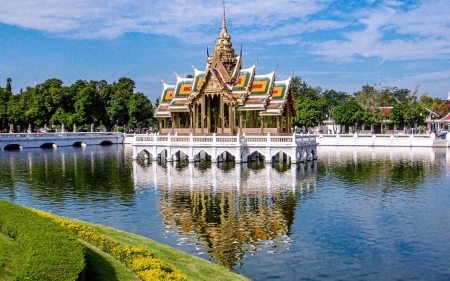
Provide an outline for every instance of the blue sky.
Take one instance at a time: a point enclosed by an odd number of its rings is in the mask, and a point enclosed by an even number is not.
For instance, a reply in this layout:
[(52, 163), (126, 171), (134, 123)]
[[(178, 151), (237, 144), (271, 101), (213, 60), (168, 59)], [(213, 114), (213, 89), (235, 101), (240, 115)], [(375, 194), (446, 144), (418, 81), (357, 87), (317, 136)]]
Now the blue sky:
[[(258, 61), (257, 74), (267, 74), (277, 67), (276, 80), (284, 80), (294, 73), (312, 86), (354, 93), (366, 84), (382, 87), (395, 87), (413, 90), (419, 85), (419, 93), (446, 99), (450, 90), (450, 2), (445, 0), (409, 1), (368, 1), (297, 0), (243, 1), (225, 0), (227, 27), (237, 53), (242, 44), (244, 68), (249, 67)], [(161, 77), (166, 83), (174, 84), (176, 80), (174, 72), (183, 77), (193, 73), (191, 65), (199, 69), (205, 69), (207, 45), (211, 53), (221, 28), (222, 16), (222, 0), (178, 0), (174, 1), (150, 0), (0, 0), (0, 85), (4, 86), (8, 77), (12, 77), (13, 93), (51, 78), (60, 78), (67, 86), (78, 80), (106, 80), (111, 83), (121, 77), (129, 77), (136, 82), (136, 91), (144, 92), (153, 102), (162, 91)]]

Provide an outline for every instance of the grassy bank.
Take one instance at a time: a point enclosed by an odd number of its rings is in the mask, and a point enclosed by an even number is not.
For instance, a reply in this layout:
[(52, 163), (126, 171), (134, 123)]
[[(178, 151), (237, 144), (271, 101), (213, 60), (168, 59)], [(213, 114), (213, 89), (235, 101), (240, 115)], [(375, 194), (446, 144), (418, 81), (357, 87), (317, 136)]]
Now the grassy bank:
[(202, 280), (206, 281), (215, 280), (249, 280), (248, 278), (234, 273), (225, 268), (211, 262), (188, 254), (179, 250), (154, 241), (145, 237), (125, 232), (102, 225), (83, 222), (87, 225), (94, 228), (107, 237), (112, 239), (121, 244), (135, 246), (142, 246), (150, 248), (155, 254), (159, 258), (167, 262), (173, 267), (177, 269), (187, 276), (189, 280)]
[[(95, 224), (54, 216), (48, 213), (28, 209), (0, 200), (0, 206), (2, 211), (0, 215), (0, 236), (0, 280), (27, 280), (29, 268), (23, 265), (33, 262), (35, 268), (52, 268), (45, 271), (29, 271), (34, 277), (29, 280), (51, 280), (57, 277), (62, 280), (90, 280), (99, 281), (108, 280), (112, 281), (129, 280), (249, 280), (213, 263), (185, 253), (147, 238), (101, 225)], [(78, 251), (81, 255), (82, 268), (72, 267), (67, 262), (60, 263)], [(69, 271), (81, 272), (79, 276), (65, 277)], [(24, 245), (31, 250), (30, 255), (24, 255), (23, 251)], [(63, 270), (56, 271), (56, 265), (63, 266)], [(65, 253), (65, 256), (54, 255), (60, 252)], [(51, 272), (53, 277), (43, 276)], [(74, 251), (64, 251), (73, 247)], [(38, 259), (34, 256), (40, 252)], [(59, 276), (58, 271), (64, 275)], [(81, 252), (75, 249), (82, 249)]]

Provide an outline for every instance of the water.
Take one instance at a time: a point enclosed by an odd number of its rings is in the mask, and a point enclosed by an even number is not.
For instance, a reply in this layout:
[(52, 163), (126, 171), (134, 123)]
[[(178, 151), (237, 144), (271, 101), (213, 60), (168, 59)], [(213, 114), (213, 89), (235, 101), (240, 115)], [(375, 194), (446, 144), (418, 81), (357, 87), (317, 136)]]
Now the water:
[(141, 159), (136, 162), (131, 160), (132, 148), (115, 145), (49, 149), (27, 149), (20, 151), (0, 151), (0, 198), (23, 205), (78, 219), (99, 223), (142, 235), (220, 264), (255, 280), (283, 279), (290, 280), (450, 280), (450, 211), (448, 207), (450, 200), (450, 153), (445, 149), (419, 148), (369, 148), (319, 147), (319, 162), (294, 165), (254, 163), (245, 164), (175, 163), (158, 164)]

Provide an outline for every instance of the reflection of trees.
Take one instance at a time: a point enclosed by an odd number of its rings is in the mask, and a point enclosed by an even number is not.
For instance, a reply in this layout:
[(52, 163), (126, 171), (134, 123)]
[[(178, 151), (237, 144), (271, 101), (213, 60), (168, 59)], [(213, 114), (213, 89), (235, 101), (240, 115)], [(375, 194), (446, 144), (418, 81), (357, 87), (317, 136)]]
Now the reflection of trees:
[(325, 176), (329, 178), (336, 178), (356, 186), (362, 189), (381, 188), (385, 194), (399, 190), (406, 191), (411, 190), (415, 190), (418, 186), (422, 186), (426, 179), (441, 173), (441, 165), (434, 165), (434, 154), (419, 153), (413, 153), (408, 150), (408, 153), (399, 148), (393, 151), (373, 153), (370, 149), (362, 153), (345, 151), (338, 153), (334, 151), (329, 151), (321, 154), (321, 162), (325, 163), (319, 169), (318, 177)]
[[(189, 240), (199, 246), (207, 247), (207, 254), (218, 261), (218, 263), (230, 269), (234, 267), (246, 252), (254, 252), (263, 247), (270, 251), (276, 252), (278, 248), (288, 245), (295, 213), (300, 198), (304, 193), (287, 188), (281, 188), (274, 183), (271, 188), (267, 188), (264, 183), (259, 186), (251, 186), (242, 184), (240, 188), (223, 181), (215, 190), (206, 185), (197, 184), (191, 189), (180, 186), (160, 187), (160, 208), (168, 229), (178, 231), (179, 235)], [(245, 183), (245, 179), (253, 173), (258, 173), (254, 176), (264, 179), (264, 169), (258, 166), (259, 170), (251, 170), (243, 167), (241, 171), (241, 183)], [(233, 178), (231, 182), (235, 182), (234, 175), (224, 172), (232, 170), (227, 164), (225, 169), (216, 173), (225, 173), (225, 178)], [(309, 174), (312, 178), (315, 174)], [(312, 181), (308, 177), (306, 181)], [(293, 165), (292, 170), (297, 168)], [(302, 182), (303, 178), (297, 181)]]
[(84, 200), (95, 200), (108, 198), (113, 195), (118, 196), (124, 201), (130, 201), (129, 197), (135, 193), (130, 169), (124, 161), (123, 150), (119, 150), (115, 145), (108, 148), (89, 148), (87, 153), (85, 148), (59, 148), (55, 150), (34, 150), (26, 152), (11, 153), (9, 161), (5, 159), (1, 163), (8, 165), (11, 173), (7, 174), (3, 168), (0, 177), (0, 182), (9, 183), (14, 187), (27, 186), (35, 193), (37, 197), (59, 203), (68, 199), (68, 195)]

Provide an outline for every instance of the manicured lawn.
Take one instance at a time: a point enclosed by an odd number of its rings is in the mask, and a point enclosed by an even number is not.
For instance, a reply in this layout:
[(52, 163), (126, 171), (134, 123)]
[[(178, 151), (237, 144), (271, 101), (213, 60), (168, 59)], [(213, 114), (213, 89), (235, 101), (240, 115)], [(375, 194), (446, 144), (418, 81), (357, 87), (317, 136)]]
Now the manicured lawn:
[[(112, 239), (123, 245), (136, 246), (142, 246), (148, 248), (154, 253), (155, 257), (160, 259), (166, 262), (186, 276), (191, 280), (203, 280), (207, 281), (212, 280), (248, 280), (250, 279), (234, 273), (225, 268), (206, 260), (193, 256), (171, 247), (156, 242), (147, 238), (101, 225), (71, 220), (81, 224), (85, 224), (97, 230), (107, 238)], [(131, 271), (112, 257), (93, 246), (85, 242), (81, 242), (85, 246), (86, 276), (86, 280), (103, 281), (129, 281), (140, 280)], [(21, 257), (21, 252), (15, 240), (5, 235), (0, 233), (0, 280), (10, 281), (15, 279), (18, 272), (19, 266), (22, 262)]]
[(15, 240), (5, 235), (0, 233), (0, 280), (6, 280), (4, 281), (14, 280), (15, 276), (16, 266), (19, 261), (19, 250), (15, 241)]
[(179, 250), (138, 235), (125, 232), (112, 228), (97, 224), (86, 223), (101, 232), (105, 236), (115, 240), (121, 244), (135, 246), (145, 246), (152, 250), (155, 254), (155, 256), (167, 262), (172, 266), (180, 271), (187, 276), (189, 280), (203, 280), (207, 281), (214, 280), (248, 280), (250, 279), (232, 272), (225, 268), (206, 260), (190, 255)]

